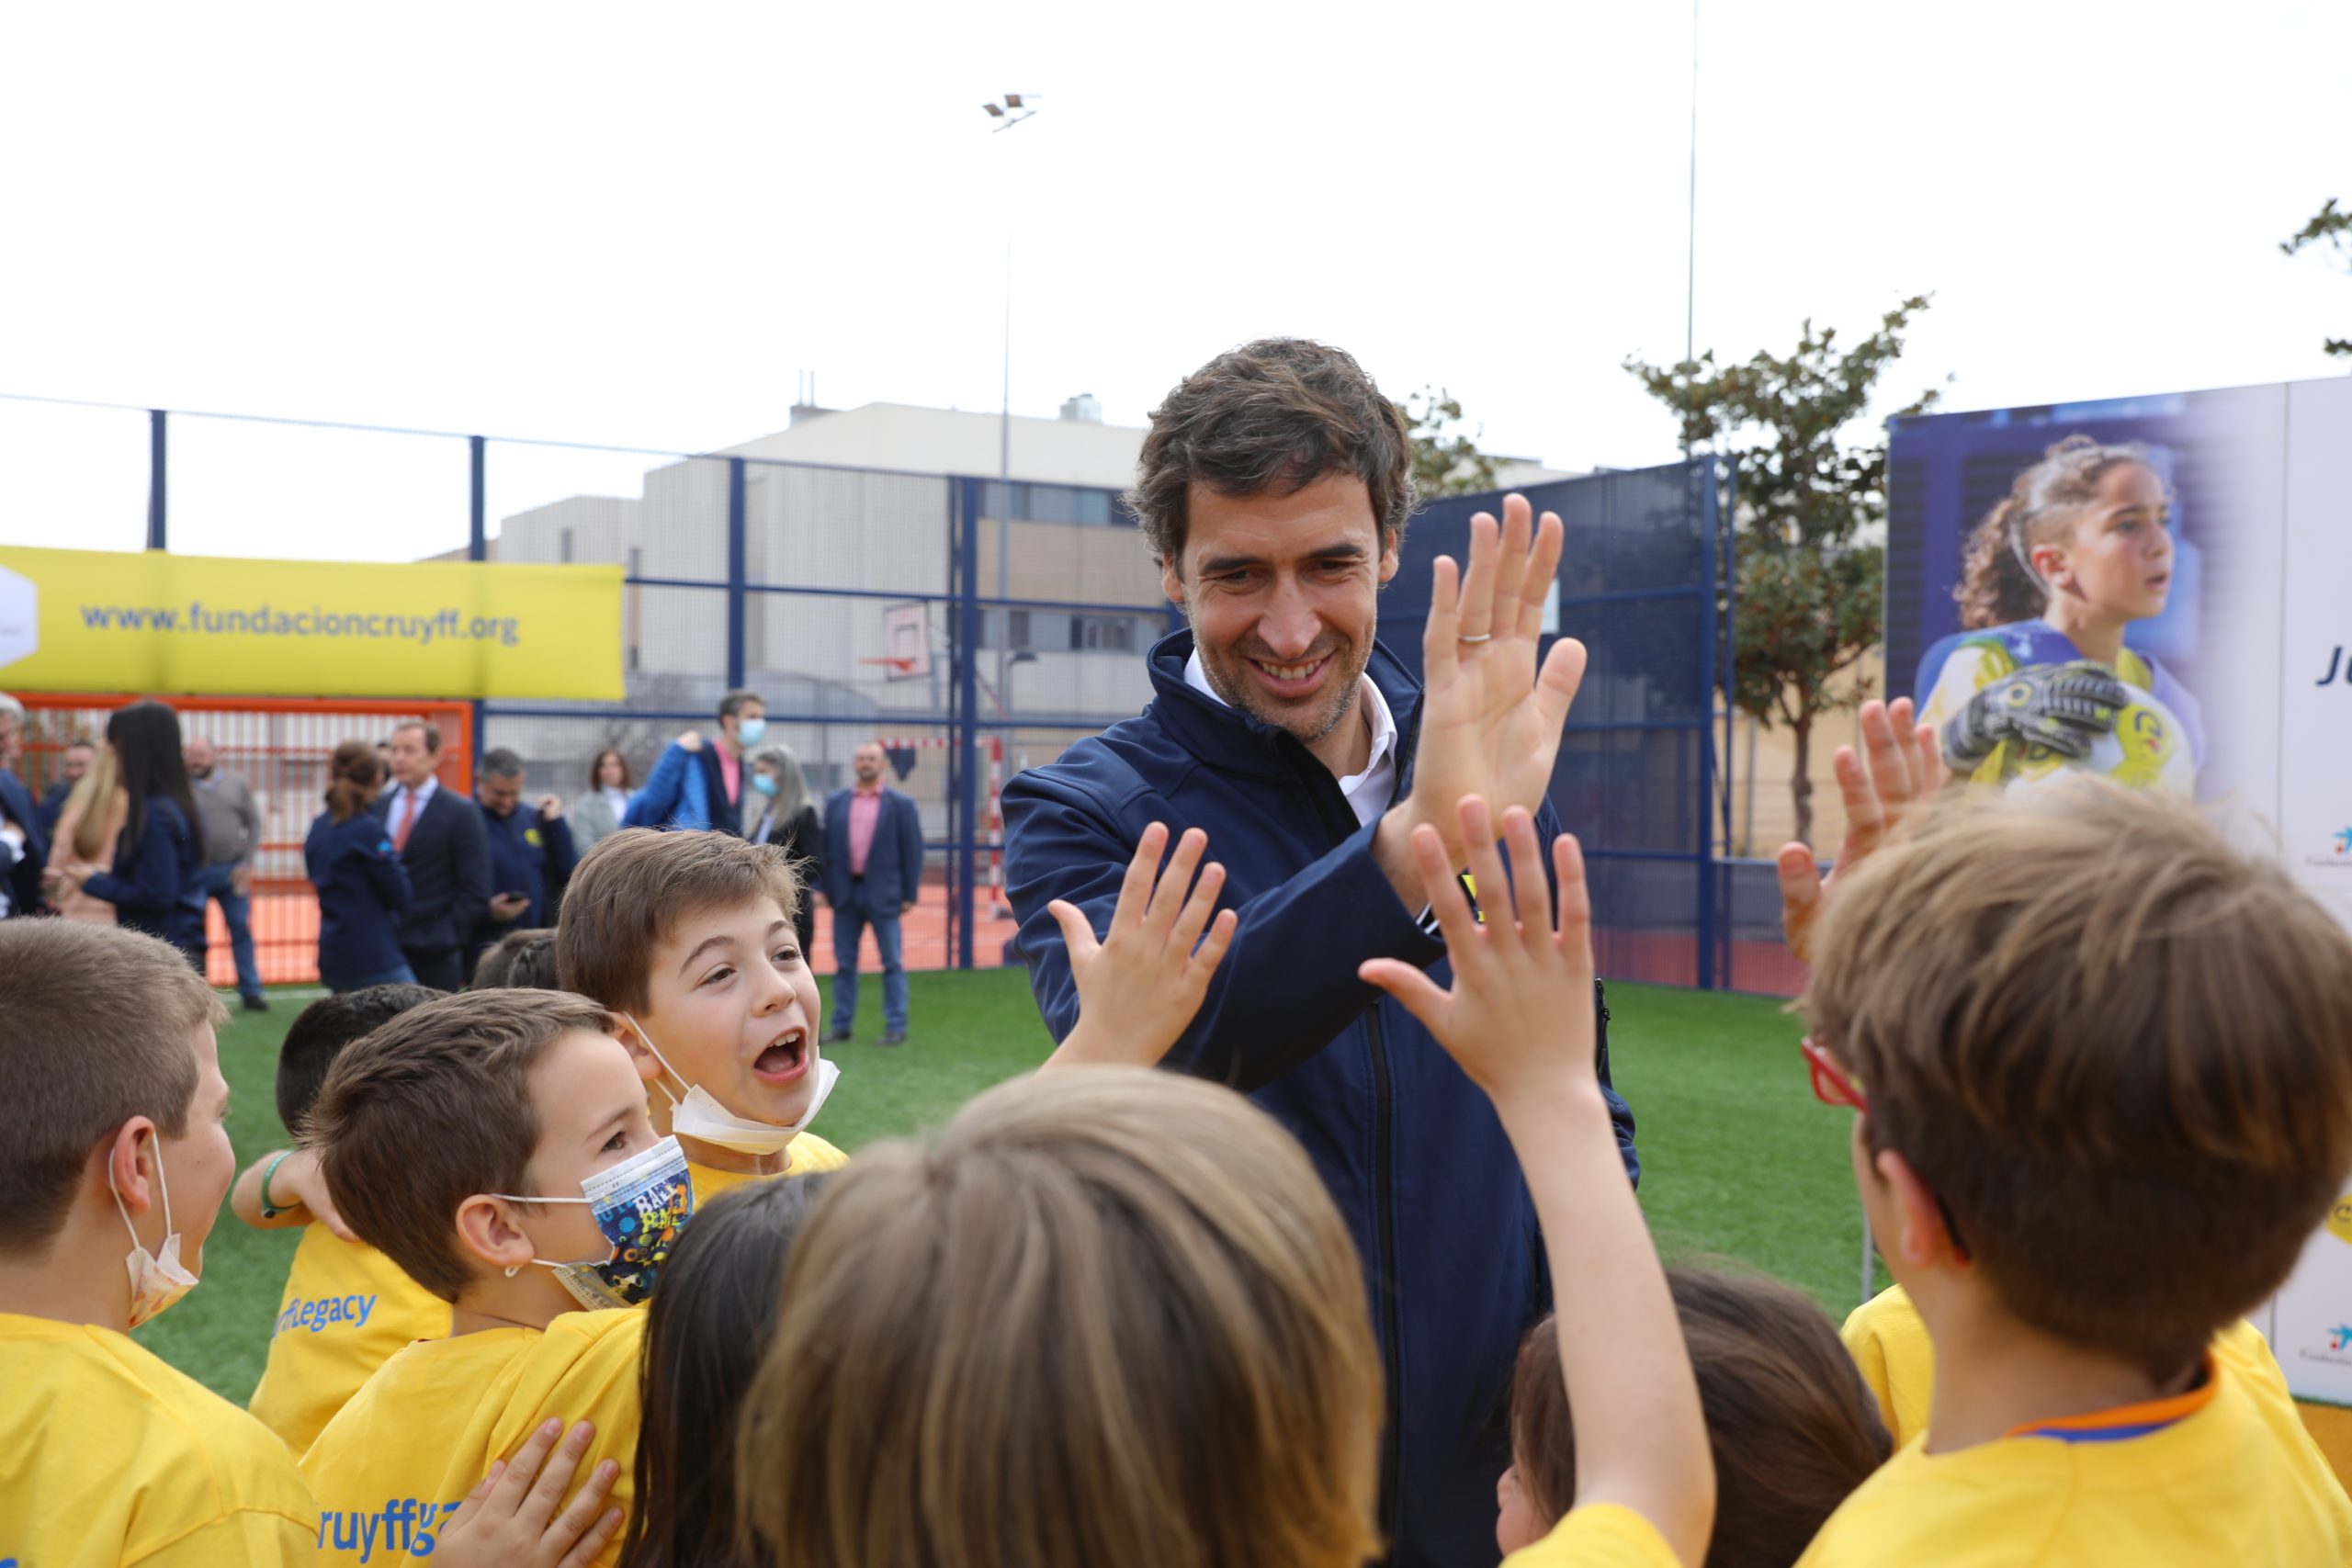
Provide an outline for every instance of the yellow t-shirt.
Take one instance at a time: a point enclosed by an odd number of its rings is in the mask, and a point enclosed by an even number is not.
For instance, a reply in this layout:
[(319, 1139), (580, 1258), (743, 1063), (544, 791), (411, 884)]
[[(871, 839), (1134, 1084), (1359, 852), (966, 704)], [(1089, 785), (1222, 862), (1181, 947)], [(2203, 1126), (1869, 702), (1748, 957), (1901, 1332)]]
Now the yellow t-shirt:
[(315, 1505), (289, 1454), (267, 1428), (121, 1334), (96, 1326), (0, 1313), (0, 1563), (33, 1568), (210, 1568), (217, 1564), (309, 1564), (314, 1560)]
[[(595, 1423), (596, 1435), (579, 1472), (583, 1475), (602, 1458), (616, 1459), (622, 1472), (611, 1500), (626, 1509), (639, 1426), (638, 1352), (646, 1319), (640, 1309), (560, 1314), (542, 1332), (519, 1327), (493, 1329), (412, 1344), (392, 1356), (329, 1422), (300, 1463), (319, 1503), (315, 1538), (322, 1564), (369, 1565), (404, 1561), (402, 1554), (430, 1552), (441, 1524), (486, 1473), (492, 1461), (509, 1456), (536, 1426), (551, 1416)], [(600, 1562), (617, 1555), (617, 1540)]]
[(1614, 1504), (1594, 1504), (1570, 1509), (1544, 1539), (1513, 1553), (1504, 1560), (1503, 1568), (1683, 1568), (1675, 1553), (1657, 1529), (1639, 1513)]
[(2064, 1431), (2010, 1436), (1950, 1453), (1929, 1454), (1917, 1437), (1849, 1498), (1823, 1527), (1798, 1568), (1927, 1562), (1953, 1565), (2079, 1564), (2263, 1564), (2268, 1568), (2352, 1563), (2352, 1506), (2310, 1438), (2261, 1337), (2250, 1330), (2216, 1336), (2205, 1387), (2178, 1399), (2050, 1426)]
[[(1927, 1429), (1933, 1391), (1934, 1363), (1932, 1345), (1923, 1322), (1902, 1287), (1894, 1285), (1849, 1314), (1841, 1337), (1875, 1396), (1897, 1450)], [(2215, 1349), (2228, 1352), (2247, 1376), (2284, 1398), (2291, 1399), (2283, 1375), (2259, 1330), (2243, 1318), (2216, 1336)]]
[(295, 1456), (302, 1455), (334, 1415), (384, 1362), (409, 1342), (449, 1336), (450, 1306), (424, 1291), (379, 1251), (364, 1244), (345, 1241), (315, 1221), (304, 1229), (275, 1319), (266, 1368), (247, 1409), (279, 1436)]
[[(840, 1169), (849, 1165), (850, 1156), (813, 1134), (801, 1133), (786, 1147), (790, 1158), (786, 1168), (776, 1177), (794, 1177)], [(724, 1170), (690, 1161), (688, 1168), (698, 1205), (735, 1187), (755, 1180), (775, 1179), (747, 1172)]]

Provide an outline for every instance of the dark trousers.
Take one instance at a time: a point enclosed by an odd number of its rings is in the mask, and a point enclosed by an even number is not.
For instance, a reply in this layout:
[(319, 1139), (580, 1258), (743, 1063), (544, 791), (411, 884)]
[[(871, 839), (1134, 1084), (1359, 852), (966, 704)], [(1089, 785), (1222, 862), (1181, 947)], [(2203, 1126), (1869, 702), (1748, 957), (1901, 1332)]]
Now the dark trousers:
[(460, 949), (431, 951), (402, 949), (419, 985), (448, 992), (455, 992), (463, 988), (465, 979)]
[(886, 1030), (901, 1034), (908, 1029), (909, 986), (902, 962), (899, 907), (894, 903), (878, 909), (868, 901), (864, 878), (854, 878), (850, 898), (832, 908), (832, 926), (836, 962), (832, 1021), (832, 1030), (843, 1033), (853, 1030), (857, 1005), (859, 953), (865, 928), (873, 927), (882, 970)]

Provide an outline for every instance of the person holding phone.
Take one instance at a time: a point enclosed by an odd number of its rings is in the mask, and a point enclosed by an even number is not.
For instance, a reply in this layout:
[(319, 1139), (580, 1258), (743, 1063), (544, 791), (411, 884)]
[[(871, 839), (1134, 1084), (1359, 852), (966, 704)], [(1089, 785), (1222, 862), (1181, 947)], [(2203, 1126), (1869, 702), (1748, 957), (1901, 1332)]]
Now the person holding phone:
[(513, 930), (553, 926), (557, 905), (578, 857), (560, 798), (544, 795), (534, 805), (523, 802), (526, 769), (517, 753), (503, 748), (492, 750), (483, 756), (476, 790), (489, 851), (492, 894), (465, 957), (465, 972), (470, 974), (480, 954)]

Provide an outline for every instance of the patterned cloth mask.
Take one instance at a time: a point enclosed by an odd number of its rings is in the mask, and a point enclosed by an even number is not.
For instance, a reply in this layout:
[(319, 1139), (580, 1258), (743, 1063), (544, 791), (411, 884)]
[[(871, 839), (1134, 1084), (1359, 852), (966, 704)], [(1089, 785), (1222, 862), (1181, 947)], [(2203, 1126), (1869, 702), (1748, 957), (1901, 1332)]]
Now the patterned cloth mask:
[(129, 1324), (134, 1328), (147, 1323), (187, 1294), (198, 1282), (198, 1277), (180, 1263), (180, 1237), (172, 1223), (169, 1193), (159, 1143), (155, 1149), (156, 1179), (161, 1195), (166, 1233), (159, 1254), (151, 1254), (138, 1235), (114, 1181), (111, 1159), (108, 1163), (108, 1187), (135, 1246), (126, 1258), (131, 1292)]
[[(633, 1305), (650, 1299), (659, 1273), (695, 1210), (695, 1193), (684, 1152), (674, 1136), (663, 1138), (636, 1156), (590, 1176), (582, 1184), (583, 1196), (576, 1198), (491, 1194), (506, 1201), (526, 1203), (583, 1203), (590, 1206), (599, 1229), (611, 1245), (611, 1255), (605, 1260), (560, 1262), (533, 1258), (532, 1263), (551, 1269), (573, 1298), (588, 1310)], [(507, 1269), (510, 1278), (520, 1266)]]

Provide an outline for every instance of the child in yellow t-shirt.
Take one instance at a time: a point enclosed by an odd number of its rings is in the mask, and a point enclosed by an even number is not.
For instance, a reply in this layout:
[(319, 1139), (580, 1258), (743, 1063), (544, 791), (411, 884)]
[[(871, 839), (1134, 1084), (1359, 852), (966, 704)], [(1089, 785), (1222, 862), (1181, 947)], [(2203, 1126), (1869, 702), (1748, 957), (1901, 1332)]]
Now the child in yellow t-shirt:
[[(1778, 1280), (1677, 1265), (1666, 1273), (1698, 1384), (1716, 1478), (1716, 1515), (1705, 1562), (1717, 1566), (1792, 1562), (1838, 1506), (1888, 1458), (1892, 1444), (1871, 1392), (1853, 1367), (1833, 1323), (1809, 1296)], [(1498, 1487), (1497, 1544), (1507, 1554), (1534, 1543), (1554, 1526), (1576, 1493), (1578, 1458), (1559, 1360), (1557, 1327), (1548, 1316), (1528, 1332), (1513, 1376), (1510, 1413), (1512, 1462)]]
[[(232, 1208), (255, 1228), (304, 1227), (271, 1330), (267, 1364), (247, 1408), (300, 1456), (344, 1403), (393, 1353), (414, 1339), (445, 1337), (449, 1332), (449, 1305), (427, 1293), (379, 1252), (351, 1236), (323, 1193), (313, 1150), (273, 1150), (248, 1167), (231, 1195)], [(418, 985), (383, 985), (339, 994), (315, 1001), (294, 1020), (280, 1048), (276, 1078), (277, 1107), (283, 1125), (297, 1132), (305, 1124), (330, 1065), (344, 1048), (401, 1013), (441, 994)]]
[[(990, 1560), (1036, 1568), (1183, 1560), (1236, 1568), (1350, 1568), (1378, 1553), (1380, 1372), (1355, 1247), (1313, 1164), (1274, 1121), (1227, 1089), (1174, 1074), (1068, 1061), (973, 1100), (931, 1145), (871, 1150), (835, 1178), (794, 1248), (778, 1321), (744, 1404), (735, 1483), (758, 1542), (775, 1562), (840, 1565), (949, 1558), (984, 1540)], [(1412, 845), (1453, 963), (1450, 994), (1403, 964), (1368, 963), (1363, 977), (1396, 993), (1491, 1097), (1530, 1182), (1555, 1277), (1579, 1280), (1576, 1312), (1559, 1322), (1561, 1359), (1585, 1452), (1574, 1508), (1514, 1568), (1665, 1568), (1698, 1562), (1708, 1535), (1713, 1486), (1698, 1398), (1663, 1277), (1623, 1168), (1595, 1068), (1589, 904), (1574, 840), (1559, 841), (1557, 939), (1532, 818), (1514, 808), (1508, 819), (1517, 909), (1491, 898), (1478, 924), (1433, 827), (1420, 827)], [(1465, 802), (1462, 833), (1479, 887), (1509, 889), (1485, 806)], [(1082, 1007), (1102, 1017), (1105, 999), (1092, 966), (1076, 969)], [(1105, 953), (1131, 942), (1117, 920)]]
[(660, 832), (640, 828), (608, 835), (582, 860), (568, 886), (555, 945), (560, 984), (617, 1013), (651, 1092), (650, 1108), (657, 1132), (679, 1138), (702, 1200), (752, 1179), (837, 1169), (848, 1162), (842, 1151), (806, 1130), (831, 1090), (840, 1070), (819, 1052), (817, 987), (792, 919), (805, 894), (784, 849), (708, 831)]
[(494, 1461), (513, 1452), (549, 1416), (594, 1423), (586, 1465), (613, 1458), (622, 1469), (613, 1500), (626, 1507), (639, 1416), (638, 1354), (645, 1321), (641, 1311), (581, 1309), (643, 1301), (694, 1201), (683, 1155), (648, 1122), (642, 1079), (602, 1007), (562, 992), (499, 989), (443, 998), (409, 1010), (345, 1051), (330, 1069), (306, 1131), (334, 1204), (352, 1229), (451, 1308), (450, 1334), (412, 1344), (390, 1358), (328, 1423), (301, 1461), (320, 1507), (315, 1537), (327, 1563), (361, 1564), (433, 1550), (439, 1529)]
[[(2352, 1166), (2352, 940), (2273, 863), (2241, 856), (2185, 806), (2088, 778), (2033, 797), (1955, 802), (1840, 879), (1820, 914), (1805, 1006), (1815, 1091), (1856, 1110), (1853, 1163), (1871, 1227), (1933, 1351), (1924, 1430), (1829, 1518), (1803, 1563), (2343, 1563), (2352, 1552), (2352, 1515), (2256, 1337), (2224, 1331), (2282, 1281)], [(1864, 1342), (1895, 1362), (1890, 1404), (1900, 1424), (1916, 1423), (1917, 1341), (1885, 1310)]]
[(0, 1190), (9, 1194), (9, 1221), (0, 1238), (0, 1562), (35, 1568), (209, 1568), (215, 1564), (288, 1565), (314, 1562), (315, 1506), (286, 1448), (262, 1425), (147, 1351), (129, 1336), (200, 1282), (205, 1241), (235, 1168), (214, 1031), (223, 1018), (215, 997), (175, 949), (130, 929), (57, 920), (0, 921)]

